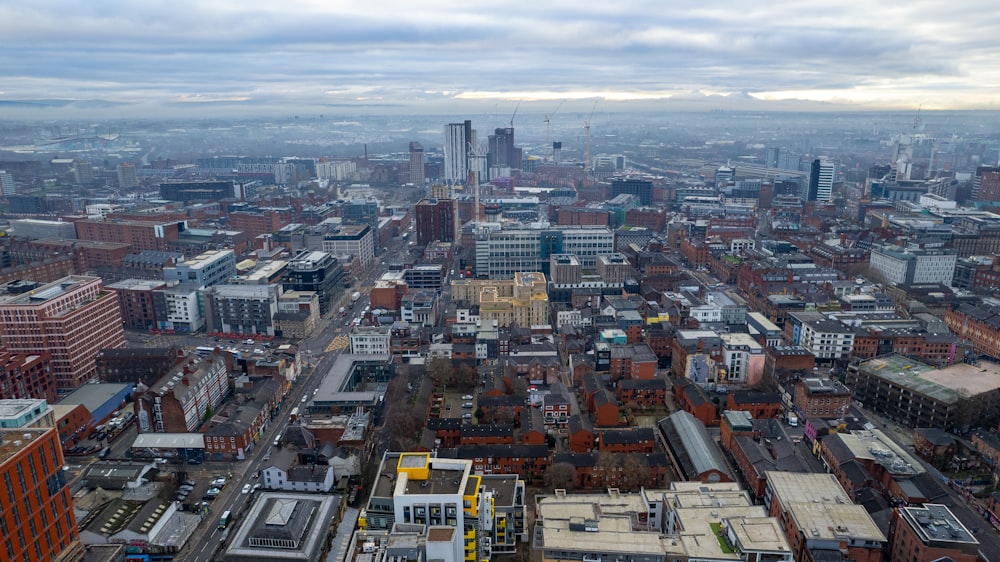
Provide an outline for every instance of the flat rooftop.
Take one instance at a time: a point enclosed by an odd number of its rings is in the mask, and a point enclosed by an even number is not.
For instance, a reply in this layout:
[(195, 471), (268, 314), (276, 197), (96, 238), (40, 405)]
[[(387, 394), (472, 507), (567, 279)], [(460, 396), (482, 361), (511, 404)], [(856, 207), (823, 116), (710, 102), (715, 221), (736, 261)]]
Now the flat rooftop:
[(986, 361), (979, 361), (977, 365), (958, 363), (941, 369), (900, 355), (891, 355), (881, 358), (870, 360), (861, 364), (859, 370), (920, 394), (945, 403), (953, 403), (958, 401), (960, 392), (969, 396), (974, 396), (1000, 389), (1000, 365)]
[(900, 517), (908, 523), (924, 543), (957, 543), (978, 544), (979, 542), (963, 524), (955, 516), (947, 506), (935, 504), (926, 504), (919, 507), (899, 507)]
[(15, 455), (30, 443), (52, 428), (18, 428), (14, 429), (0, 429), (0, 438), (2, 438), (2, 442), (0, 442), (0, 464)]

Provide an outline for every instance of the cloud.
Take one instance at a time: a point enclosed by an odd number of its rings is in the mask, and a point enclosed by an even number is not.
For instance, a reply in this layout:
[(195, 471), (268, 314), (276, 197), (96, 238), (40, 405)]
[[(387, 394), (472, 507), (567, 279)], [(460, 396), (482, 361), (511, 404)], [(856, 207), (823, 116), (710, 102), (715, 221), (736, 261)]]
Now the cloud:
[(383, 105), (416, 107), (448, 101), (487, 101), (533, 99), (679, 100), (694, 92), (733, 100), (735, 95), (768, 101), (795, 99), (860, 106), (971, 108), (988, 106), (1000, 80), (1000, 44), (994, 38), (1000, 19), (992, 4), (981, 0), (864, 2), (857, 0), (750, 3), (732, 0), (657, 2), (638, 0), (599, 3), (499, 1), (462, 2), (430, 0), (419, 4), (390, 0), (375, 3), (312, 1), (215, 0), (164, 2), (40, 0), (0, 5), (0, 33), (6, 45), (0, 56), (6, 79), (0, 101), (41, 99), (96, 100), (125, 104), (188, 103)]

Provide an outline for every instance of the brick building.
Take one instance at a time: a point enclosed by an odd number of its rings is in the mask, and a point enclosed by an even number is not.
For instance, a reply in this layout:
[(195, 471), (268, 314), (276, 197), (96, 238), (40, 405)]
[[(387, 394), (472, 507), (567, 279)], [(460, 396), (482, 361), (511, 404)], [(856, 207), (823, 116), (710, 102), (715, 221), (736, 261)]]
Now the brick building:
[(24, 288), (22, 293), (0, 297), (0, 337), (8, 350), (14, 353), (36, 354), (46, 352), (52, 356), (52, 370), (57, 388), (61, 391), (73, 389), (96, 377), (96, 372), (94, 359), (100, 349), (121, 347), (126, 344), (116, 295), (103, 288), (100, 278), (84, 276), (69, 276), (52, 283)]
[(57, 389), (55, 379), (51, 370), (51, 356), (48, 352), (28, 353), (13, 353), (4, 348), (0, 348), (0, 399), (22, 399), (31, 398), (46, 399), (51, 405), (58, 401)]
[(852, 402), (851, 391), (841, 383), (827, 379), (813, 378), (805, 378), (796, 383), (794, 402), (795, 410), (807, 418), (815, 418), (834, 419), (844, 417)]
[(141, 432), (180, 433), (194, 432), (201, 426), (207, 412), (218, 408), (230, 391), (228, 378), (229, 370), (221, 353), (217, 352), (201, 359), (191, 355), (165, 375), (135, 400), (135, 412)]

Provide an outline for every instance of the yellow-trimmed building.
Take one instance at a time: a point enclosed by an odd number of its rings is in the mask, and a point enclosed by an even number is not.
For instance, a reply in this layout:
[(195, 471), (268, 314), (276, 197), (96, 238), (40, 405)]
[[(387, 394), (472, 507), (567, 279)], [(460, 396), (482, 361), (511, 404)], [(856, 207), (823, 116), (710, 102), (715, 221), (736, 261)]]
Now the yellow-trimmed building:
[(451, 282), (453, 301), (466, 301), (480, 307), (480, 318), (484, 320), (497, 320), (501, 327), (509, 326), (513, 322), (525, 327), (548, 324), (548, 304), (547, 281), (545, 275), (539, 272), (519, 272), (514, 274), (514, 279), (500, 280), (466, 279), (458, 279)]

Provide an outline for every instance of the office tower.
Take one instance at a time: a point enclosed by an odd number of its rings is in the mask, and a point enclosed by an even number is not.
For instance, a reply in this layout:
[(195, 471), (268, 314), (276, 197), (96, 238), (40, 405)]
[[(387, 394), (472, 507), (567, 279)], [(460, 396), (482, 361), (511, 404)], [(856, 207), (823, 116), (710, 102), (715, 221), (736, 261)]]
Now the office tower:
[(811, 165), (810, 178), (808, 188), (807, 200), (825, 203), (832, 202), (832, 196), (835, 168), (833, 161), (823, 158), (816, 158)]
[(0, 338), (11, 353), (51, 353), (52, 369), (58, 390), (62, 391), (77, 388), (96, 376), (95, 357), (100, 349), (124, 347), (125, 341), (117, 295), (104, 289), (100, 278), (87, 276), (69, 276), (13, 296), (0, 297)]
[(612, 198), (618, 195), (625, 194), (635, 195), (640, 201), (641, 205), (650, 205), (652, 202), (652, 194), (653, 186), (652, 181), (636, 178), (619, 178), (612, 181), (611, 190), (610, 194)]
[(0, 518), (4, 525), (4, 531), (0, 536), (0, 561), (30, 562), (43, 561), (64, 562), (83, 558), (70, 490), (63, 469), (62, 447), (56, 428), (20, 427), (0, 430), (0, 476), (7, 485)]
[(92, 184), (95, 180), (92, 165), (86, 161), (74, 161), (73, 168), (74, 181), (79, 184), (86, 185)]
[(777, 147), (771, 147), (766, 149), (764, 163), (766, 168), (778, 168), (780, 149)]
[(553, 141), (552, 146), (553, 162), (556, 164), (560, 164), (561, 160), (561, 156), (562, 142), (560, 141)]
[(470, 119), (460, 123), (451, 123), (446, 125), (444, 129), (444, 156), (445, 180), (449, 183), (466, 183), (469, 170), (468, 156), (471, 148), (476, 145), (476, 140)]
[(453, 199), (422, 199), (416, 206), (415, 216), (417, 244), (423, 246), (435, 241), (456, 242), (455, 215), (457, 208), (457, 201)]
[(730, 181), (734, 179), (735, 175), (735, 171), (733, 168), (726, 166), (722, 166), (716, 171), (715, 180), (715, 188), (719, 189), (725, 186)]
[(978, 166), (973, 179), (972, 192), (971, 196), (974, 201), (980, 201), (991, 202), (1000, 201), (1000, 168), (992, 166)]
[(303, 250), (288, 263), (288, 268), (282, 283), (284, 291), (315, 291), (319, 294), (320, 313), (325, 314), (330, 311), (335, 301), (336, 294), (343, 289), (344, 270), (337, 258), (327, 252)]
[(409, 143), (409, 182), (415, 185), (423, 185), (425, 180), (424, 173), (424, 157), (422, 145), (418, 142), (414, 141)]
[(379, 204), (377, 200), (371, 199), (355, 199), (341, 204), (341, 218), (343, 224), (360, 225), (368, 225), (374, 229), (378, 230), (379, 210)]
[(496, 128), (494, 134), (489, 136), (488, 162), (490, 179), (510, 175), (511, 170), (520, 169), (520, 155), (514, 144), (514, 128)]
[(0, 170), (0, 197), (6, 197), (14, 194), (15, 192), (13, 177), (10, 173), (4, 170)]
[(120, 189), (128, 189), (137, 187), (139, 184), (135, 167), (127, 163), (125, 164), (120, 164), (117, 168), (118, 185)]

